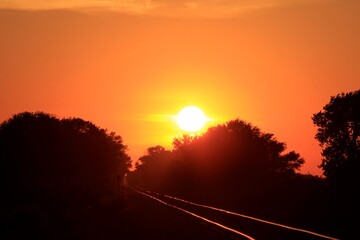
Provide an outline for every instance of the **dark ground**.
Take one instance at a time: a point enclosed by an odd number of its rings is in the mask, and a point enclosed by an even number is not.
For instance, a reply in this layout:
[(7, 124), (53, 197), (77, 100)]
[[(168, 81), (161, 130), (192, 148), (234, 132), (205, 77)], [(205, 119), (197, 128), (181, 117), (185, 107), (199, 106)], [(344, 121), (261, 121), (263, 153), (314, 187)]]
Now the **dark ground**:
[(31, 239), (61, 240), (65, 239), (108, 240), (116, 239), (131, 240), (140, 240), (144, 239), (151, 240), (161, 240), (165, 239), (174, 240), (205, 240), (226, 239), (226, 233), (220, 232), (188, 215), (186, 215), (177, 210), (150, 199), (130, 189), (125, 189), (126, 198), (125, 205), (121, 204), (121, 201), (111, 204), (106, 204), (99, 207), (88, 207), (81, 205), (75, 208), (54, 208), (43, 205), (33, 206), (35, 205), (21, 207), (14, 211), (6, 213), (0, 209), (0, 240)]
[[(0, 239), (52, 239), (56, 240), (69, 239), (82, 239), (93, 240), (102, 239), (106, 240), (119, 239), (130, 240), (134, 239), (138, 240), (142, 239), (153, 240), (211, 240), (246, 239), (228, 231), (215, 226), (156, 201), (136, 192), (128, 187), (125, 191), (125, 204), (121, 201), (103, 205), (99, 207), (88, 207), (81, 205), (71, 210), (64, 211), (57, 208), (51, 209), (41, 206), (37, 208), (27, 209), (23, 209), (18, 213), (13, 214), (0, 219)], [(288, 239), (283, 238), (284, 234), (276, 231), (273, 227), (254, 225), (246, 220), (234, 219), (228, 216), (223, 219), (216, 214), (211, 212), (192, 208), (183, 204), (181, 207), (189, 210), (211, 219), (235, 228), (257, 239)], [(303, 239), (299, 234), (295, 234), (291, 239)], [(316, 239), (318, 238), (306, 237), (305, 239)]]
[(171, 208), (137, 193), (130, 189), (127, 192), (127, 204), (124, 216), (125, 221), (121, 223), (122, 227), (121, 234), (122, 239), (137, 239), (160, 240), (164, 239), (179, 240), (195, 240), (230, 239), (228, 235), (220, 230), (213, 227), (203, 222), (181, 212), (175, 209)]

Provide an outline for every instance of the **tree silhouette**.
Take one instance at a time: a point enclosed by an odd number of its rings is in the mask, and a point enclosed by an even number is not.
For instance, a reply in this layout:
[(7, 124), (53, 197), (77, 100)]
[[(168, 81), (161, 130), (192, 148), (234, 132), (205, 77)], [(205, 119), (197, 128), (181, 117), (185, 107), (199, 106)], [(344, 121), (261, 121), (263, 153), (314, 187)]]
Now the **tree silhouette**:
[(320, 146), (323, 148), (322, 153), (323, 159), (320, 166), (323, 170), (326, 177), (332, 182), (342, 183), (343, 182), (347, 184), (355, 181), (359, 179), (358, 175), (360, 160), (360, 91), (358, 90), (353, 92), (343, 93), (331, 97), (330, 102), (323, 107), (323, 110), (313, 115), (312, 119), (317, 128), (316, 139), (320, 142)]
[(167, 178), (169, 173), (169, 169), (172, 157), (170, 151), (166, 150), (163, 146), (158, 145), (153, 147), (149, 147), (147, 150), (147, 154), (139, 158), (139, 160), (136, 164), (136, 171), (133, 173), (128, 175), (128, 181), (133, 185), (141, 185), (149, 189), (154, 189), (158, 190), (162, 188), (166, 185), (168, 179)]
[(329, 209), (332, 209), (332, 214), (338, 219), (344, 219), (337, 224), (340, 225), (344, 238), (351, 239), (356, 235), (357, 230), (356, 226), (351, 219), (359, 215), (359, 210), (360, 192), (358, 187), (359, 179), (358, 172), (360, 168), (360, 90), (351, 92), (338, 94), (335, 96), (331, 96), (329, 103), (325, 105), (321, 111), (313, 115), (312, 119), (314, 123), (318, 128), (315, 138), (319, 141), (322, 148), (322, 154), (323, 158), (320, 166), (323, 170), (330, 187), (329, 196), (327, 200)]
[[(265, 190), (270, 182), (270, 178), (274, 178), (274, 176), (294, 176), (304, 162), (298, 153), (292, 151), (288, 153), (284, 153), (286, 147), (285, 143), (277, 141), (272, 134), (266, 133), (262, 133), (259, 129), (244, 121), (238, 119), (210, 128), (207, 132), (202, 135), (184, 135), (173, 140), (173, 151), (167, 151), (161, 147), (149, 148), (147, 155), (140, 158), (140, 163), (137, 167), (136, 171), (130, 174), (132, 181), (137, 178), (137, 183), (142, 182), (143, 186), (150, 188), (160, 189), (167, 185), (167, 189), (173, 189), (185, 191), (196, 188), (206, 189), (225, 187), (235, 189), (246, 188), (250, 191), (255, 185)], [(156, 178), (157, 185), (153, 184)]]
[[(193, 137), (185, 136), (180, 139), (174, 139), (174, 153), (180, 152), (186, 158), (193, 158), (191, 163), (198, 163), (205, 169), (213, 165), (215, 171), (217, 171), (220, 177), (227, 177), (231, 178), (232, 183), (235, 176), (244, 175), (249, 175), (258, 176), (264, 174), (294, 174), (301, 166), (305, 161), (294, 151), (284, 154), (287, 144), (277, 141), (272, 134), (266, 133), (262, 133), (259, 128), (255, 127), (251, 124), (241, 120), (237, 119), (211, 128), (202, 136)], [(219, 173), (220, 169), (224, 174)]]
[[(6, 216), (8, 221), (2, 225), (10, 224), (9, 230), (13, 226), (20, 235), (24, 227), (35, 224), (29, 231), (36, 231), (37, 227), (42, 229), (37, 232), (43, 233), (53, 228), (66, 228), (64, 224), (57, 222), (63, 219), (67, 224), (72, 221), (79, 222), (87, 222), (84, 213), (100, 207), (106, 202), (115, 202), (122, 198), (119, 187), (128, 169), (130, 160), (126, 152), (126, 147), (123, 143), (121, 137), (96, 126), (92, 123), (79, 118), (59, 119), (54, 116), (40, 112), (33, 113), (29, 112), (24, 112), (15, 115), (0, 125), (0, 184), (2, 195), (0, 202), (1, 211)], [(24, 222), (24, 224), (19, 227), (17, 222)]]

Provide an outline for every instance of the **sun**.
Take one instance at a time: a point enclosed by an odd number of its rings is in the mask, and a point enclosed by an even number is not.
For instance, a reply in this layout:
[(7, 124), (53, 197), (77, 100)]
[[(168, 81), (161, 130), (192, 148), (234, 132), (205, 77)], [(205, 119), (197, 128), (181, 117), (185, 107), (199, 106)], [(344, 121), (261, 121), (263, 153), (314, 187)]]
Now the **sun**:
[(178, 126), (183, 130), (189, 132), (194, 132), (198, 131), (203, 128), (207, 120), (207, 118), (201, 109), (197, 107), (193, 106), (188, 106), (184, 108), (178, 113), (178, 114), (176, 118)]

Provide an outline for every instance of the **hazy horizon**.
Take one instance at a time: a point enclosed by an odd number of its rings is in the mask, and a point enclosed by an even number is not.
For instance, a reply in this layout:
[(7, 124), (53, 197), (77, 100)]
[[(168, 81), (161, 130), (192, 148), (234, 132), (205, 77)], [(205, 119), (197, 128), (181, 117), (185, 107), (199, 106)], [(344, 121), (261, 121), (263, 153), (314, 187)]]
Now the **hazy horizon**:
[(360, 89), (360, 30), (359, 3), (355, 1), (342, 2), (321, 0), (293, 1), (246, 1), (239, 5), (236, 1), (188, 1), (179, 4), (162, 1), (115, 1), (90, 1), (58, 1), (52, 6), (49, 1), (11, 1), (0, 3), (0, 102), (0, 121), (6, 120), (13, 114), (23, 111), (42, 111), (62, 117), (81, 117), (122, 136), (134, 161), (146, 152), (146, 148), (158, 144), (170, 149), (172, 139), (184, 133), (175, 123), (173, 118), (184, 106), (191, 105), (199, 106), (212, 121), (208, 122), (207, 127), (238, 118), (250, 122), (265, 132), (273, 133), (278, 140), (287, 143), (288, 151), (295, 150), (306, 160), (302, 173), (320, 174), (321, 150), (315, 138), (315, 130), (311, 118), (316, 113), (336, 94)]

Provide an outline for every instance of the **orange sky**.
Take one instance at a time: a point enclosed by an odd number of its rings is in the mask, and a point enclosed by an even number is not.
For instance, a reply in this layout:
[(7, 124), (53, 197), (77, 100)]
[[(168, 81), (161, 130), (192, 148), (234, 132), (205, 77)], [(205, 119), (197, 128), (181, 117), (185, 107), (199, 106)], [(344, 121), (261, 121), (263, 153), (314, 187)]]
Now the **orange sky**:
[(209, 126), (239, 117), (256, 125), (264, 132), (274, 133), (278, 140), (288, 143), (288, 150), (298, 151), (307, 161), (301, 172), (316, 174), (322, 173), (317, 167), (321, 162), (320, 148), (314, 137), (316, 131), (310, 117), (319, 110), (329, 101), (330, 95), (360, 89), (360, 1), (310, 0), (268, 0), (246, 1), (225, 0), (209, 1), (167, 1), (163, 0), (147, 1), (97, 1), (1, 0), (0, 5), (0, 91), (0, 122), (14, 114), (23, 111), (44, 111), (62, 117), (80, 117), (120, 134), (129, 148), (129, 154), (135, 159), (144, 153), (147, 147), (160, 144), (170, 148), (172, 139), (182, 133), (171, 118), (185, 105), (197, 105), (213, 120)]

